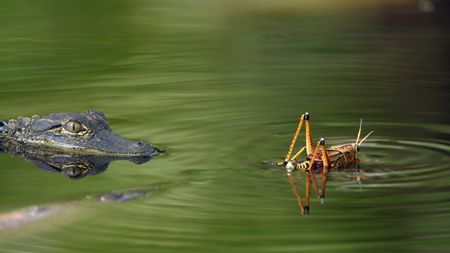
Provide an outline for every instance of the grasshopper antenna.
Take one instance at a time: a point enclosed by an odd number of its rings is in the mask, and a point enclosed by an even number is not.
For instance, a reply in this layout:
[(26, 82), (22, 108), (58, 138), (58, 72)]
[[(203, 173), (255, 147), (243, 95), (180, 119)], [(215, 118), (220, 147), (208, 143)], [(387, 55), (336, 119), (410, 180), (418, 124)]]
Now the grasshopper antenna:
[(360, 124), (358, 133), (357, 138), (355, 144), (359, 144), (358, 143), (360, 137), (362, 126), (362, 117), (360, 120)]
[(374, 131), (372, 131), (364, 137), (359, 143), (357, 143), (358, 146), (362, 144)]

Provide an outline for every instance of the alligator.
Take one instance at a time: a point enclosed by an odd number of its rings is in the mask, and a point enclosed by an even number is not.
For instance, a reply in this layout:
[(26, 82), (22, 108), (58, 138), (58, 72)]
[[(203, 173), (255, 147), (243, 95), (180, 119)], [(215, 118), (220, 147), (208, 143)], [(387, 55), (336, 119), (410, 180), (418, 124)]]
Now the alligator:
[(19, 146), (23, 146), (27, 148), (35, 148), (46, 152), (65, 153), (73, 155), (86, 155), (107, 156), (130, 157), (150, 157), (163, 151), (143, 141), (131, 141), (113, 133), (103, 112), (91, 110), (81, 113), (57, 113), (51, 114), (41, 117), (35, 115), (31, 117), (21, 117), (7, 121), (0, 121), (0, 145), (2, 149), (9, 151)]
[[(71, 179), (80, 179), (90, 175), (97, 175), (103, 173), (108, 167), (110, 162), (116, 160), (128, 160), (136, 164), (141, 164), (150, 160), (155, 156), (166, 151), (143, 141), (135, 142), (124, 138), (113, 133), (103, 113), (98, 111), (90, 110), (83, 113), (55, 113), (40, 117), (36, 115), (31, 117), (21, 117), (7, 121), (0, 121), (0, 152), (6, 152), (13, 156), (19, 156), (31, 162), (45, 171), (61, 173)], [(80, 209), (79, 202), (72, 202), (44, 206), (38, 205), (0, 215), (0, 232), (27, 223), (75, 210)], [(162, 189), (161, 184), (140, 189), (130, 189), (122, 191), (115, 191), (95, 196), (88, 196), (88, 199), (98, 202), (122, 202), (150, 195), (154, 192)]]

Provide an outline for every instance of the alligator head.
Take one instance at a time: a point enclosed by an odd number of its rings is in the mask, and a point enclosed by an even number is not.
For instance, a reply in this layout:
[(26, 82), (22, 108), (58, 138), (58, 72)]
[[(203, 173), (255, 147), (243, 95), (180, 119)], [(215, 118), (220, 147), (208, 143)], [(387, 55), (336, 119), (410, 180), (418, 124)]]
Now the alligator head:
[(35, 115), (31, 118), (19, 117), (16, 121), (15, 119), (0, 123), (0, 141), (36, 147), (45, 150), (72, 154), (87, 155), (122, 156), (124, 157), (137, 156), (152, 156), (160, 152), (160, 150), (145, 142), (141, 141), (130, 141), (113, 133), (109, 126), (104, 114), (98, 111), (91, 110), (84, 113), (56, 113), (41, 117)]

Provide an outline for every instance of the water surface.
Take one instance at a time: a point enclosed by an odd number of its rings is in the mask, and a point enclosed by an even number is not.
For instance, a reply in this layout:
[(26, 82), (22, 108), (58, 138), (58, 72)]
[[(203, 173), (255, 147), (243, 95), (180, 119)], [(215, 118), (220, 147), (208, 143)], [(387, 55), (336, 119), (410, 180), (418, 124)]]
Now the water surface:
[[(403, 5), (321, 6), (287, 4), (220, 4), (207, 1), (106, 1), (69, 3), (58, 1), (3, 1), (0, 22), (0, 93), (1, 119), (69, 111), (78, 112), (93, 108), (104, 111), (114, 132), (131, 139), (142, 139), (166, 148), (169, 154), (138, 166), (127, 161), (114, 161), (103, 174), (73, 181), (55, 173), (47, 173), (18, 157), (0, 154), (0, 212), (5, 213), (31, 206), (76, 205), (68, 211), (0, 233), (0, 252), (175, 252), (384, 252), (448, 252), (450, 236), (449, 184), (448, 69), (448, 42), (446, 6), (438, 1), (432, 13), (420, 11), (415, 2)], [(325, 204), (313, 197), (309, 218), (301, 216), (284, 171), (263, 169), (260, 161), (281, 159), (287, 150), (299, 116), (306, 111), (310, 112), (314, 140), (324, 136), (331, 145), (355, 140), (360, 117), (364, 118), (363, 132), (376, 131), (362, 147), (361, 167), (364, 178), (360, 185), (353, 171), (331, 172)], [(146, 188), (159, 184), (170, 185), (148, 196), (120, 203), (91, 201), (85, 197), (120, 190)]]

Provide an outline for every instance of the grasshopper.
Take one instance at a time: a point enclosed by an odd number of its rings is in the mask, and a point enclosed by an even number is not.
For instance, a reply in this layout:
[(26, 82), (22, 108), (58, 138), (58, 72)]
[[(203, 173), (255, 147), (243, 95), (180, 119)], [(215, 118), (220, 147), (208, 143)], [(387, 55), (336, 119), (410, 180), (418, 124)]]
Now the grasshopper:
[[(358, 134), (355, 142), (339, 145), (332, 146), (327, 149), (325, 139), (321, 138), (315, 146), (311, 135), (310, 122), (310, 114), (307, 112), (302, 114), (295, 133), (292, 140), (287, 154), (283, 162), (279, 162), (275, 164), (279, 167), (284, 167), (289, 177), (290, 183), (297, 198), (302, 214), (309, 214), (310, 184), (313, 183), (314, 191), (322, 202), (325, 197), (325, 188), (329, 169), (341, 169), (345, 168), (349, 165), (358, 163), (359, 159), (360, 145), (374, 132), (372, 131), (360, 140), (362, 124), (361, 118)], [(300, 170), (306, 172), (306, 199), (304, 205), (294, 178), (292, 174), (293, 170)], [(303, 125), (305, 125), (305, 145), (295, 155), (291, 157), (296, 142)], [(322, 186), (320, 192), (318, 188), (318, 183), (313, 171), (322, 169)], [(306, 160), (300, 160), (297, 159), (306, 149)]]

